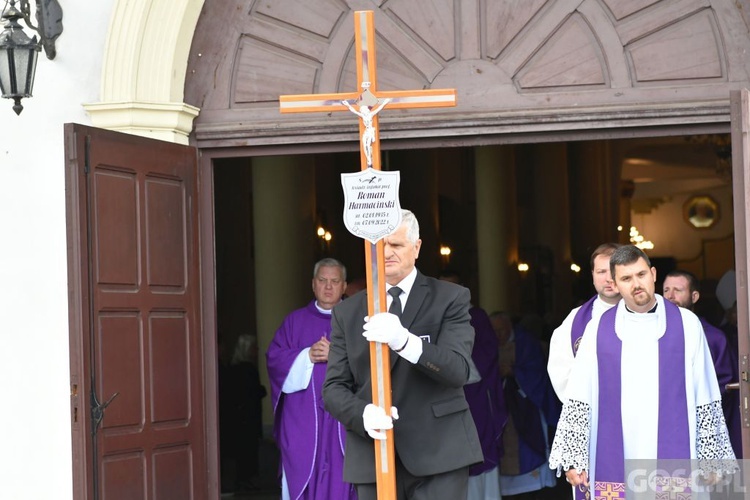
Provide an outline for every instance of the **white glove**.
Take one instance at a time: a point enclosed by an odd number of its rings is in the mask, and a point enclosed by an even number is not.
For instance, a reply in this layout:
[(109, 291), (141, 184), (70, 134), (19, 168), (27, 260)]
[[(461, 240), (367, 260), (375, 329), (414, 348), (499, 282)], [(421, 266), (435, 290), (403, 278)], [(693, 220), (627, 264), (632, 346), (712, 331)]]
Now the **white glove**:
[(391, 313), (386, 312), (377, 314), (365, 319), (363, 336), (369, 341), (373, 342), (387, 343), (391, 349), (398, 352), (404, 348), (409, 338), (409, 331), (402, 326), (399, 317)]
[(373, 404), (369, 404), (364, 408), (363, 417), (364, 427), (371, 438), (378, 440), (382, 440), (386, 439), (386, 434), (384, 430), (393, 429), (393, 420), (399, 419), (397, 408), (392, 406), (391, 409), (391, 416), (386, 415), (384, 409)]

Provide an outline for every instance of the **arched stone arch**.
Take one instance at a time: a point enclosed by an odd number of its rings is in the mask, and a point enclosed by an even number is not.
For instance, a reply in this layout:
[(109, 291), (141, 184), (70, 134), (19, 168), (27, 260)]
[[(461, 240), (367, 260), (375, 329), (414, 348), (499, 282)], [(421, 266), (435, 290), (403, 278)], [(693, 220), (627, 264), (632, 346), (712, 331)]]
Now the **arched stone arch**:
[(102, 101), (85, 105), (95, 126), (186, 144), (199, 109), (183, 102), (188, 54), (201, 10), (205, 0), (115, 0), (104, 54), (100, 93)]

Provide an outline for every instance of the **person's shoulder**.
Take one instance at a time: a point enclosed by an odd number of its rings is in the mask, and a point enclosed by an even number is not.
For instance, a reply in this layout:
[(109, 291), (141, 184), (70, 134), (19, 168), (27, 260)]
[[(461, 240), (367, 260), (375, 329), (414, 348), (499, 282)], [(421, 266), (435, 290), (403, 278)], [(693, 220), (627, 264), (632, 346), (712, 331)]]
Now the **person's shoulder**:
[(700, 320), (694, 312), (689, 309), (677, 306), (668, 302), (668, 301), (664, 300), (665, 307), (671, 305), (677, 307), (682, 317), (684, 323), (694, 325), (701, 324)]
[(447, 281), (424, 275), (420, 272), (418, 272), (417, 277), (413, 286), (428, 286), (440, 293), (455, 295), (470, 294), (469, 290), (464, 286)]
[(490, 323), (490, 319), (488, 313), (482, 308), (478, 306), (470, 306), (469, 312), (473, 320), (485, 322)]
[(290, 320), (300, 316), (311, 314), (315, 307), (315, 301), (313, 300), (307, 304), (303, 307), (294, 310), (287, 315), (285, 319)]
[(710, 350), (720, 352), (726, 350), (728, 346), (728, 342), (727, 335), (720, 329), (712, 325), (706, 321), (701, 321), (703, 328), (705, 338)]
[(307, 324), (308, 321), (324, 320), (328, 320), (330, 315), (325, 315), (318, 310), (315, 304), (315, 300), (313, 299), (305, 306), (294, 310), (288, 314), (284, 319), (281, 328), (295, 328), (301, 325)]
[(559, 325), (553, 330), (552, 337), (554, 338), (557, 336), (564, 335), (566, 332), (569, 333), (572, 327), (573, 321), (577, 313), (581, 309), (580, 305), (573, 308), (567, 315)]
[(366, 307), (367, 301), (367, 290), (361, 290), (351, 296), (346, 298), (334, 306), (333, 311), (337, 316), (349, 314)]
[(684, 334), (687, 342), (705, 340), (704, 330), (700, 320), (694, 312), (688, 309), (682, 307), (678, 307), (682, 319)]
[(583, 306), (584, 305), (578, 305), (571, 309), (566, 317), (567, 318), (563, 321), (568, 320), (572, 321), (575, 317), (578, 312)]
[(711, 323), (708, 319), (702, 316), (698, 316), (699, 321), (700, 321), (704, 328), (704, 330), (708, 330), (715, 331), (721, 333), (722, 333), (720, 329), (716, 326)]

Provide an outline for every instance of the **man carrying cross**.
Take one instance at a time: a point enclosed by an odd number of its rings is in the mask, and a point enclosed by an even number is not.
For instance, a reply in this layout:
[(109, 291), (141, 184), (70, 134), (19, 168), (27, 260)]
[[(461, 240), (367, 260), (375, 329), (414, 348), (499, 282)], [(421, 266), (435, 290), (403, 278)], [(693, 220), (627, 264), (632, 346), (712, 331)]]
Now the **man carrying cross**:
[[(383, 429), (393, 428), (396, 452), (396, 487), (398, 500), (457, 500), (466, 498), (470, 465), (483, 461), (480, 443), (463, 389), (469, 379), (474, 333), (469, 317), (470, 292), (464, 287), (425, 276), (414, 267), (421, 246), (418, 223), (413, 213), (404, 209), (401, 224), (395, 232), (384, 238), (385, 277), (389, 312), (379, 313), (367, 318), (367, 294), (362, 290), (333, 309), (331, 341), (323, 398), (326, 410), (347, 428), (344, 473), (344, 481), (356, 484), (359, 500), (375, 500), (377, 496), (373, 440), (384, 439)], [(369, 344), (372, 340), (387, 344), (393, 353), (391, 360), (393, 419), (380, 407), (372, 404)]]
[[(354, 203), (350, 213), (345, 206), (344, 218), (348, 230), (365, 240), (365, 257), (367, 264), (367, 291), (345, 301), (344, 313), (332, 319), (338, 339), (332, 347), (337, 361), (327, 391), (331, 399), (325, 403), (348, 423), (348, 439), (355, 440), (347, 449), (345, 479), (359, 484), (360, 498), (388, 500), (399, 498), (465, 498), (469, 464), (483, 461), (477, 434), (461, 387), (476, 370), (471, 361), (473, 334), (468, 315), (469, 295), (466, 289), (453, 290), (419, 274), (414, 267), (420, 246), (417, 221), (409, 211), (406, 223), (399, 223), (400, 208), (394, 181), (384, 181), (383, 173), (371, 178), (379, 183), (373, 187), (389, 193), (387, 201), (380, 199), (371, 203)], [(369, 176), (380, 169), (378, 114), (381, 110), (456, 106), (456, 92), (452, 89), (426, 89), (411, 91), (378, 91), (377, 86), (374, 16), (372, 11), (357, 11), (354, 16), (357, 81), (361, 92), (280, 96), (280, 112), (288, 113), (349, 111), (359, 117), (361, 169)], [(394, 431), (391, 418), (398, 419), (398, 414), (391, 404), (393, 395), (396, 405), (405, 405), (405, 422)], [(392, 302), (404, 315), (405, 321), (385, 312)], [(362, 337), (364, 315), (372, 317), (366, 330), (367, 343)], [(391, 378), (396, 376), (403, 385), (391, 393)], [(394, 457), (394, 433), (403, 441), (397, 447), (400, 456)], [(368, 210), (371, 205), (375, 212), (364, 218), (357, 210)], [(403, 291), (386, 296), (386, 282), (389, 290), (397, 286)], [(410, 330), (426, 332), (421, 339), (409, 334)], [(347, 187), (346, 175), (342, 173), (342, 184), (353, 192), (357, 185)], [(413, 401), (405, 395), (416, 390), (418, 395)], [(365, 419), (368, 433), (375, 441), (365, 435)], [(390, 356), (391, 348), (399, 355)]]

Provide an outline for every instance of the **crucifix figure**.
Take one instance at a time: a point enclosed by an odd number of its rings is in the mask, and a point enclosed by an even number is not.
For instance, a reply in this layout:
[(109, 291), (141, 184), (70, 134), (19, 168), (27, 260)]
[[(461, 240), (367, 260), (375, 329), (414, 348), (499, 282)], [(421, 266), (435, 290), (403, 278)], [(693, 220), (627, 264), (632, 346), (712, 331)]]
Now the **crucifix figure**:
[[(387, 105), (388, 109), (401, 109), (431, 107), (447, 107), (456, 105), (456, 93), (454, 89), (433, 89), (409, 91), (378, 91), (375, 58), (374, 16), (372, 11), (355, 11), (355, 38), (358, 88), (363, 92), (295, 95), (280, 95), (280, 112), (285, 113), (350, 111), (359, 117), (359, 130), (361, 170), (373, 169), (380, 170), (380, 155), (378, 113)], [(382, 239), (375, 242), (364, 240), (367, 278), (368, 317), (386, 311), (384, 243)], [(378, 342), (370, 342), (370, 360), (373, 404), (383, 409), (386, 415), (396, 418), (391, 412), (391, 390), (389, 345)], [(395, 473), (395, 455), (392, 429), (386, 429), (385, 433), (386, 439), (375, 441), (374, 451), (376, 468), (377, 496), (379, 500), (396, 500)]]
[[(353, 113), (361, 118), (364, 129), (361, 138), (361, 142), (365, 157), (367, 166), (372, 168), (372, 152), (373, 144), (376, 139), (376, 131), (373, 125), (373, 120), (375, 116), (392, 99), (386, 98), (379, 102), (374, 109), (362, 100), (358, 110), (353, 107), (346, 99), (341, 102)], [(365, 92), (370, 88), (370, 82), (363, 82), (362, 87)]]

